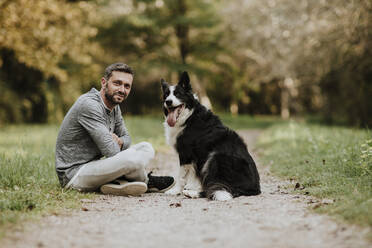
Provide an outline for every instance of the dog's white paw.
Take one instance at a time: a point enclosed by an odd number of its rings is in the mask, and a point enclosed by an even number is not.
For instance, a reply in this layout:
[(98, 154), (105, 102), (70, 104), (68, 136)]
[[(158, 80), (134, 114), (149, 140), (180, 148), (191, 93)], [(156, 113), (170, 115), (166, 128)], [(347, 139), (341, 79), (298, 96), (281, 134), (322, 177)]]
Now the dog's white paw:
[(185, 189), (184, 191), (183, 189), (183, 193), (186, 197), (193, 198), (199, 198), (199, 191), (191, 190), (189, 190)]
[(169, 190), (165, 192), (165, 194), (170, 195), (177, 195), (181, 194), (181, 190), (177, 187), (174, 187)]
[(233, 198), (231, 194), (229, 192), (222, 190), (218, 190), (213, 193), (212, 200), (221, 201), (227, 201), (232, 199)]

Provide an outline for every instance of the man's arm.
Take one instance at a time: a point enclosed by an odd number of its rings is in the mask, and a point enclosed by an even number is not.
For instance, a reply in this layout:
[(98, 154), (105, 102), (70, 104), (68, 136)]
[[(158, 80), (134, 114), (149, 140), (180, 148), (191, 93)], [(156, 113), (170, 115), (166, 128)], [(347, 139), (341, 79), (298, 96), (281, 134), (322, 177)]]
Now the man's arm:
[(123, 120), (120, 108), (121, 107), (117, 106), (117, 110), (115, 118), (115, 125), (114, 134), (116, 134), (123, 144), (121, 148), (121, 150), (125, 150), (125, 149), (129, 148), (129, 147), (131, 143), (131, 138)]
[(116, 155), (120, 150), (118, 143), (114, 141), (112, 134), (109, 131), (106, 125), (106, 121), (103, 116), (103, 113), (100, 112), (99, 108), (97, 108), (95, 103), (90, 101), (86, 101), (88, 102), (83, 103), (80, 110), (78, 117), (78, 121), (87, 131), (101, 152), (105, 157), (110, 157)]

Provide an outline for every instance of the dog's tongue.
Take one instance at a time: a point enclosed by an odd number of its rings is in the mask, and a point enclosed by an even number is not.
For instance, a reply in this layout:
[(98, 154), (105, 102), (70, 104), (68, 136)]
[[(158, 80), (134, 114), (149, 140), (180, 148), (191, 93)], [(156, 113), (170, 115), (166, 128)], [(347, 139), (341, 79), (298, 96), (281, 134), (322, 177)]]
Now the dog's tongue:
[(169, 111), (167, 118), (167, 122), (169, 126), (173, 127), (175, 125), (177, 118), (177, 111), (175, 110), (171, 111)]

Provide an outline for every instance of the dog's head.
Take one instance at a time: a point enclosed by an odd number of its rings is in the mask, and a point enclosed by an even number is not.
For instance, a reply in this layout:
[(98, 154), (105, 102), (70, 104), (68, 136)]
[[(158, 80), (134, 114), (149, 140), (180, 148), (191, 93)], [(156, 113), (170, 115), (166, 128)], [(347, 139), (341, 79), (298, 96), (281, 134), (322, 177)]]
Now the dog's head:
[(189, 77), (187, 72), (183, 72), (181, 76), (180, 80), (177, 85), (170, 85), (163, 79), (161, 79), (161, 83), (163, 95), (163, 109), (167, 124), (171, 127), (173, 127), (176, 125), (181, 126), (187, 119), (191, 114), (197, 100), (192, 91)]

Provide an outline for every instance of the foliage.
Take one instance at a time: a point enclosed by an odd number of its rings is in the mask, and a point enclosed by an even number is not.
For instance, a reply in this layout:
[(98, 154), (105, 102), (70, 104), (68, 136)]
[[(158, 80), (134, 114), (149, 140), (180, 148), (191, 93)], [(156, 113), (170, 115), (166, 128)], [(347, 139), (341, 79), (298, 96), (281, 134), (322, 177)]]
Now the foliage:
[[(226, 1), (227, 6), (221, 10), (228, 33), (225, 45), (230, 47), (234, 57), (231, 68), (241, 68), (236, 74), (233, 69), (229, 73), (234, 86), (231, 97), (232, 101), (238, 102), (242, 105), (251, 105), (254, 98), (250, 92), (258, 91), (261, 97), (265, 96), (260, 85), (277, 81), (276, 91), (281, 93), (279, 104), (274, 102), (274, 109), (279, 108), (288, 112), (297, 113), (315, 112), (322, 113), (330, 121), (338, 120), (341, 116), (349, 124), (357, 124), (371, 125), (371, 119), (365, 116), (371, 116), (370, 102), (367, 98), (371, 94), (372, 86), (370, 49), (371, 45), (371, 22), (372, 4), (369, 0), (357, 1), (312, 1), (308, 0), (294, 1), (283, 0)], [(339, 102), (347, 104), (345, 109)]]
[(259, 141), (263, 164), (270, 165), (271, 172), (285, 178), (293, 180), (303, 186), (302, 193), (306, 192), (320, 198), (334, 199), (334, 204), (321, 206), (318, 210), (339, 216), (353, 223), (372, 226), (372, 217), (371, 213), (372, 205), (372, 193), (371, 189), (372, 175), (371, 133), (369, 131), (304, 124), (293, 122), (287, 124), (277, 125), (266, 131)]
[(133, 67), (136, 72), (132, 96), (122, 107), (132, 114), (160, 112), (160, 100), (159, 79), (163, 78), (174, 83), (178, 81), (179, 72), (186, 70), (190, 72), (193, 87), (202, 102), (220, 111), (229, 111), (233, 113), (272, 114), (287, 118), (291, 115), (317, 114), (330, 124), (340, 122), (361, 127), (371, 126), (372, 106), (368, 96), (372, 94), (371, 21), (372, 5), (370, 1), (276, 0), (227, 1), (193, 0), (102, 0), (87, 1), (63, 0), (30, 1), (21, 0), (0, 0), (0, 122), (51, 122), (61, 120), (78, 96), (93, 87), (97, 87), (104, 68), (113, 62), (122, 61)]
[(75, 4), (67, 3), (66, 1), (46, 0), (36, 0), (32, 1), (22, 0), (15, 0), (9, 1), (3, 0), (0, 5), (2, 12), (0, 19), (0, 27), (2, 31), (0, 38), (0, 47), (14, 51), (16, 57), (19, 62), (42, 72), (47, 76), (54, 76), (62, 81), (66, 81), (67, 77), (66, 72), (58, 66), (65, 55), (73, 60), (80, 63), (86, 64), (91, 62), (91, 58), (89, 54), (91, 44), (86, 41), (96, 34), (96, 29), (87, 25), (94, 15), (94, 9), (92, 5), (84, 2), (79, 2)]
[[(178, 81), (178, 74), (185, 70), (189, 71), (192, 77), (192, 83), (197, 92), (201, 94), (202, 101), (206, 94), (203, 83), (205, 81), (210, 81), (216, 56), (222, 49), (219, 44), (219, 39), (222, 34), (220, 29), (218, 29), (220, 20), (216, 12), (216, 4), (206, 0), (174, 0), (124, 1), (110, 1), (108, 8), (122, 7), (111, 15), (106, 17), (100, 28), (97, 38), (104, 48), (108, 48), (108, 60), (122, 60), (135, 68), (137, 89), (147, 88), (143, 91), (154, 89), (159, 89), (159, 81), (161, 77), (174, 83)], [(138, 100), (136, 104), (151, 104)], [(101, 11), (107, 11), (104, 7)], [(159, 95), (160, 91), (155, 91)]]
[[(1, 12), (0, 19), (0, 83), (1, 93), (0, 104), (5, 109), (0, 111), (0, 119), (15, 122), (25, 121), (36, 122), (43, 122), (48, 121), (48, 114), (52, 115), (53, 111), (61, 110), (61, 105), (72, 96), (76, 96), (78, 88), (72, 82), (71, 71), (63, 64), (68, 62), (77, 65), (85, 65), (87, 70), (92, 71), (95, 65), (92, 61), (92, 54), (99, 52), (97, 45), (89, 39), (96, 35), (97, 29), (92, 26), (95, 13), (93, 4), (82, 1), (71, 3), (66, 1), (50, 0), (37, 0), (33, 1), (19, 0), (1, 0), (0, 5)], [(62, 101), (56, 97), (62, 91), (69, 96), (62, 95)], [(85, 70), (81, 68), (80, 74)]]

